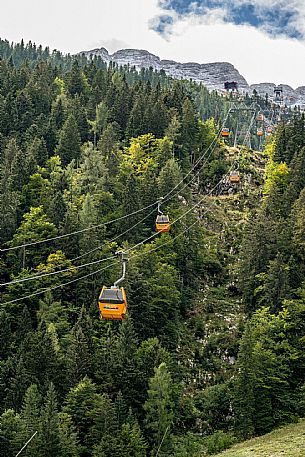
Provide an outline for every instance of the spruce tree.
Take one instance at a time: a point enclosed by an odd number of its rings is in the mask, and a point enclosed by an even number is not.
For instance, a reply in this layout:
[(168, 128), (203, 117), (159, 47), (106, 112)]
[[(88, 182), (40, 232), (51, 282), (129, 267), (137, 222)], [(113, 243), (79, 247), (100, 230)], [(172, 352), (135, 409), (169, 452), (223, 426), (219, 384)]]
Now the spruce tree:
[(161, 445), (164, 453), (169, 444), (169, 440), (174, 416), (173, 409), (173, 401), (172, 380), (165, 363), (161, 363), (159, 367), (154, 369), (155, 373), (149, 382), (148, 398), (144, 405), (144, 409), (146, 413), (145, 423), (148, 439), (150, 443), (152, 451), (152, 455), (155, 455)]
[(51, 383), (46, 394), (46, 397), (44, 405), (42, 409), (39, 424), (39, 455), (42, 457), (57, 457), (62, 454), (60, 439), (59, 426), (59, 419), (58, 415), (56, 394), (55, 389), (53, 384)]
[(58, 144), (56, 148), (56, 153), (61, 157), (63, 165), (66, 165), (72, 161), (73, 159), (77, 160), (80, 156), (80, 148), (81, 140), (76, 121), (73, 115), (69, 115), (62, 128), (59, 135), (59, 140)]
[(239, 372), (235, 385), (235, 396), (234, 400), (235, 422), (236, 432), (245, 439), (253, 436), (254, 432), (255, 400), (254, 394), (255, 382), (255, 369), (253, 359), (253, 351), (254, 339), (251, 325), (248, 324), (243, 335), (240, 346), (238, 362)]

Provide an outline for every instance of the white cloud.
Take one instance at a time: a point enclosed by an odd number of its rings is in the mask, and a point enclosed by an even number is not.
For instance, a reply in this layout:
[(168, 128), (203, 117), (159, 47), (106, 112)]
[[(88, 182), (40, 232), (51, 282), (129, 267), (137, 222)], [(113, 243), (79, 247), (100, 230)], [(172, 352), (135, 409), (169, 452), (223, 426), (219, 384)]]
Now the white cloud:
[[(163, 14), (171, 14), (175, 22), (179, 21), (192, 16), (197, 16), (201, 23), (205, 24), (210, 23), (214, 19), (218, 21), (235, 24), (246, 24), (253, 25), (271, 36), (281, 36), (305, 38), (305, 5), (304, 0), (255, 0), (250, 2), (249, 0), (211, 0), (198, 0), (194, 1), (188, 0), (159, 0), (159, 4), (163, 11)], [(173, 27), (169, 26), (165, 31), (167, 37), (171, 32)], [(156, 17), (155, 22), (158, 26), (158, 18)], [(162, 21), (162, 14), (160, 17)]]
[(168, 46), (173, 48), (171, 58), (186, 61), (196, 61), (202, 63), (216, 61), (227, 61), (233, 63), (246, 78), (250, 84), (260, 82), (286, 83), (296, 87), (300, 85), (305, 85), (305, 45), (299, 41), (285, 38), (275, 39), (267, 36), (262, 32), (248, 26), (238, 26), (220, 23), (207, 25), (201, 23), (195, 16), (190, 16), (174, 24), (173, 34)]
[[(203, 23), (199, 17), (194, 15), (177, 21), (173, 26), (173, 33), (167, 41), (149, 28), (149, 20), (162, 13), (157, 0), (113, 0), (109, 2), (105, 0), (54, 0), (50, 1), (44, 0), (11, 0), (1, 5), (0, 37), (19, 42), (21, 38), (69, 52), (76, 52), (105, 45), (108, 41), (113, 51), (118, 47), (129, 47), (145, 49), (165, 59), (174, 59), (182, 62), (191, 61), (203, 62), (228, 61), (234, 64), (250, 83), (263, 82), (287, 83), (293, 86), (305, 85), (305, 46), (298, 41), (286, 39), (273, 39), (250, 27), (229, 25), (222, 24), (222, 10), (218, 10)], [(256, 0), (256, 2), (272, 3), (279, 0)], [(305, 1), (303, 8), (305, 18)], [(303, 0), (292, 0), (293, 3)]]

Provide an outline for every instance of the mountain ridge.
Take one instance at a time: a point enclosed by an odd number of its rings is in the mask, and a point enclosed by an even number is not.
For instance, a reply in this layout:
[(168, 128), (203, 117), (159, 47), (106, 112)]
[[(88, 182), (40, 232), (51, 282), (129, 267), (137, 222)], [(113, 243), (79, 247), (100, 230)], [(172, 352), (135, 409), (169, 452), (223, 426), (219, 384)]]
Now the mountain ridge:
[[(144, 49), (136, 49), (130, 48), (117, 50), (111, 55), (105, 47), (102, 47), (78, 53), (89, 57), (99, 56), (107, 63), (114, 62), (120, 66), (128, 65), (134, 66), (138, 69), (151, 67), (158, 71), (163, 70), (170, 76), (176, 79), (188, 79), (203, 84), (210, 90), (223, 91), (223, 86), (225, 81), (237, 81), (241, 91), (251, 93), (255, 89), (259, 95), (264, 96), (267, 94), (272, 99), (274, 95), (274, 89), (277, 85), (271, 82), (266, 82), (249, 85), (245, 77), (229, 62), (212, 62), (208, 63), (186, 62), (182, 63), (167, 59), (160, 59), (160, 57)], [(305, 85), (294, 89), (290, 86), (286, 84), (280, 84), (283, 88), (284, 103), (291, 106), (296, 105), (305, 106)]]
[[(197, 82), (202, 82), (210, 89), (219, 89), (223, 87), (223, 83), (229, 79), (236, 80), (242, 89), (247, 89), (249, 86), (246, 80), (231, 63), (227, 62), (198, 63), (194, 62), (190, 62), (182, 63), (167, 59), (162, 60), (157, 56), (146, 50), (138, 49), (122, 49), (110, 54), (106, 48), (103, 47), (79, 53), (88, 56), (99, 56), (108, 63), (113, 61), (119, 65), (129, 65), (134, 66), (138, 69), (152, 67), (157, 70), (163, 70), (169, 75), (175, 78), (191, 79)], [(217, 74), (214, 70), (225, 70)]]

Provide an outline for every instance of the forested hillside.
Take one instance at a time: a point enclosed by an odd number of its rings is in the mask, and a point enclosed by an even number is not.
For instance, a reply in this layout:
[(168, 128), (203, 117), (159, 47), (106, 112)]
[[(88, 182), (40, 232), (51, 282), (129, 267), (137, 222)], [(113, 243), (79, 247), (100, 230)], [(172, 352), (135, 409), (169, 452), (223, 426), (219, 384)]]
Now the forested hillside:
[[(173, 81), (163, 73), (105, 66), (100, 60), (87, 61), (22, 43), (14, 46), (3, 40), (0, 44), (0, 276), (0, 456), (14, 457), (34, 432), (38, 431), (22, 454), (29, 457), (92, 457), (198, 456), (210, 454), (230, 446), (233, 442), (269, 431), (304, 414), (304, 383), (305, 299), (304, 290), (305, 226), (304, 209), (305, 189), (305, 143), (304, 118), (298, 115), (269, 138), (262, 153), (244, 147), (230, 148), (219, 138), (223, 120), (228, 117), (228, 100), (191, 82)], [(121, 322), (99, 320), (98, 298), (103, 285), (111, 286), (122, 274), (118, 250), (124, 250), (129, 257), (125, 287), (128, 304), (127, 318)], [(170, 216), (171, 228), (169, 234), (154, 231), (158, 204), (162, 196), (162, 211)], [(238, 169), (241, 183), (233, 186), (227, 178), (230, 171)], [(249, 115), (244, 121), (250, 133)], [(266, 102), (254, 96), (259, 105)], [(230, 123), (238, 122), (232, 113)]]

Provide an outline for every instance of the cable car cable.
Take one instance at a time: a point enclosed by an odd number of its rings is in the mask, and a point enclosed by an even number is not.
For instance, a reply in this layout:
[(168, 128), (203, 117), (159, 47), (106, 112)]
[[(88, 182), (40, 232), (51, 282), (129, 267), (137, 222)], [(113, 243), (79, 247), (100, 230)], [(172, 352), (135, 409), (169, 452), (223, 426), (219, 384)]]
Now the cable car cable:
[(72, 232), (66, 234), (60, 235), (54, 237), (27, 243), (2, 249), (0, 247), (0, 252), (5, 252), (34, 245), (41, 244), (46, 242), (53, 241), (81, 233), (88, 231), (105, 226), (110, 224), (127, 218), (131, 216), (139, 213), (157, 204), (157, 202), (153, 202), (153, 203), (137, 210), (133, 212), (115, 219), (93, 226), (92, 226)]
[[(211, 190), (207, 195), (203, 195), (205, 196), (198, 202), (177, 218), (173, 221), (172, 220), (171, 225), (173, 225), (180, 220), (185, 216), (188, 214), (195, 208), (203, 202), (206, 198), (208, 196), (216, 190), (216, 189), (221, 183), (225, 175), (226, 176), (230, 173), (230, 169), (221, 179)], [(159, 234), (160, 233), (156, 232), (145, 240), (144, 240), (140, 242), (134, 246), (126, 250), (125, 251), (125, 252), (129, 252), (133, 249), (143, 244), (147, 241), (149, 241), (155, 237), (159, 235)], [(247, 132), (251, 129), (255, 115), (253, 115), (250, 125)], [(245, 134), (245, 138), (242, 147), (244, 146), (246, 135)], [(234, 162), (231, 168), (232, 169), (234, 164)]]
[[(77, 266), (73, 266), (65, 269), (41, 274), (34, 275), (27, 277), (19, 279), (14, 280), (6, 283), (0, 284), (0, 286), (5, 286), (13, 284), (21, 283), (54, 275), (70, 271), (72, 271), (89, 266), (104, 262), (105, 261), (113, 259), (116, 256), (110, 256), (107, 258), (101, 259)], [(170, 224), (173, 225), (180, 220), (186, 215), (188, 214), (196, 207), (210, 194), (221, 184), (223, 178), (215, 185), (213, 189), (198, 202), (181, 215)], [(155, 238), (160, 233), (156, 232), (140, 242), (126, 250), (125, 252), (129, 252), (139, 246)], [(132, 227), (115, 238), (116, 239), (133, 228), (151, 215), (153, 211), (144, 218)], [(251, 129), (252, 120), (250, 126), (247, 132)], [(230, 169), (226, 174), (227, 176), (230, 172)], [(96, 250), (100, 248), (100, 247), (94, 249)], [(233, 164), (231, 168), (232, 169), (234, 164)]]
[(42, 294), (42, 293), (52, 291), (76, 282), (82, 279), (84, 279), (98, 273), (106, 270), (112, 266), (117, 264), (121, 262), (120, 261), (116, 261), (103, 268), (90, 273), (83, 276), (79, 278), (74, 278), (74, 279), (62, 284), (43, 289), (34, 293), (6, 302), (1, 305), (6, 305), (14, 303)]
[[(34, 275), (29, 277), (19, 279), (11, 281), (6, 283), (0, 284), (0, 286), (6, 286), (11, 284), (15, 284), (37, 279), (44, 277), (62, 273), (69, 271), (72, 271), (106, 261), (115, 257), (110, 255), (110, 257), (90, 262), (89, 263), (71, 267), (58, 271)], [(154, 233), (154, 234), (150, 236), (128, 249), (126, 252), (129, 252), (139, 246), (149, 241), (158, 236), (158, 233)], [(201, 203), (205, 197), (199, 201), (188, 210), (171, 223), (173, 225), (180, 220), (191, 211)], [(132, 227), (126, 231), (114, 238), (116, 239), (120, 236), (129, 231), (148, 217), (152, 214), (152, 212)], [(244, 140), (242, 147), (244, 146), (245, 141), (247, 133), (251, 130), (252, 123), (254, 118), (254, 114)], [(210, 194), (219, 186), (223, 179), (223, 176), (218, 184), (210, 191), (208, 195)], [(94, 250), (99, 249), (98, 247)]]
[[(8, 285), (21, 283), (41, 278), (66, 272), (75, 270), (96, 264), (115, 258), (115, 254), (106, 258), (90, 262), (85, 264), (77, 265), (60, 270), (55, 271), (47, 273), (37, 273), (37, 274), (22, 278), (13, 280), (5, 283), (0, 284), (0, 286), (8, 286)], [(154, 210), (147, 215), (127, 230), (106, 242), (110, 243), (114, 241), (125, 234), (130, 231), (146, 219), (156, 211)], [(104, 246), (101, 245), (73, 259), (69, 261), (73, 262), (75, 260), (95, 251)]]
[[(155, 202), (145, 207), (120, 217), (100, 224), (64, 234), (53, 237), (26, 243), (19, 245), (6, 248), (0, 248), (0, 252), (6, 252), (35, 245), (41, 244), (47, 242), (53, 241), (89, 231), (100, 227), (109, 225), (109, 224), (123, 220), (131, 216), (139, 213), (153, 206), (159, 202)], [(197, 160), (191, 169), (181, 180), (177, 185), (166, 194), (164, 198), (167, 198), (192, 172), (203, 159), (213, 144), (219, 139), (221, 133), (222, 127), (219, 132), (212, 142), (204, 152)], [(229, 115), (230, 111), (229, 110), (224, 120), (222, 125), (224, 125)], [(208, 155), (210, 156), (212, 152)], [(167, 201), (170, 199), (168, 197)], [(126, 233), (124, 232), (122, 235)]]
[[(39, 244), (60, 239), (88, 231), (122, 220), (145, 210), (151, 207), (158, 202), (155, 202), (145, 207), (115, 219), (100, 224), (75, 231), (49, 238), (32, 242), (30, 242), (15, 246), (12, 246), (8, 248), (0, 248), (0, 252), (5, 252)], [(197, 165), (203, 158), (213, 143), (213, 142), (217, 140), (220, 134), (220, 132), (203, 154), (197, 161), (190, 171), (185, 175), (179, 183), (167, 194), (164, 198), (168, 196), (175, 188), (181, 184), (184, 180), (193, 170)], [(230, 110), (229, 110), (224, 121), (225, 122), (229, 114)]]
[[(119, 238), (132, 230), (147, 219), (154, 213), (155, 213), (155, 209), (153, 209), (150, 213), (143, 218), (131, 227), (126, 230), (113, 238), (109, 240), (107, 240), (107, 243), (111, 243), (115, 241)], [(99, 245), (99, 246), (78, 256), (70, 260), (72, 262), (81, 258), (89, 254), (94, 252), (99, 249), (103, 247), (103, 245)]]
[[(55, 290), (77, 282), (81, 280), (92, 276), (106, 270), (112, 266), (116, 265), (120, 263), (120, 261), (117, 261), (110, 264), (103, 268), (74, 279), (62, 284), (46, 288), (31, 294), (6, 302), (2, 304), (3, 306), (21, 301), (32, 297), (37, 296), (43, 293)], [(197, 223), (199, 222), (197, 220), (189, 226), (187, 226), (185, 230), (176, 235), (175, 237), (171, 238), (164, 243), (149, 250), (148, 251), (133, 255), (130, 259), (137, 258), (155, 251), (171, 243), (176, 239), (185, 233)]]
[(203, 159), (207, 153), (214, 143), (216, 144), (216, 143), (219, 138), (221, 134), (221, 131), (226, 122), (228, 117), (230, 113), (230, 109), (226, 116), (218, 133), (203, 154), (199, 157), (195, 163), (186, 175), (181, 179), (179, 183), (174, 186), (163, 198), (165, 201), (169, 201), (169, 196), (174, 190), (178, 188), (181, 183), (192, 173), (197, 166)]
[[(65, 283), (55, 286), (43, 289), (32, 294), (22, 297), (3, 303), (3, 305), (6, 305), (18, 302), (41, 294), (47, 292), (55, 290), (70, 284), (75, 283), (81, 280), (92, 276), (106, 270), (112, 266), (117, 265), (121, 261), (116, 261), (103, 268), (74, 279)], [(137, 254), (131, 257), (131, 259), (140, 257), (146, 255), (159, 249), (171, 243), (176, 239), (185, 233), (199, 221), (197, 220), (189, 226), (183, 231), (174, 237), (169, 239), (168, 241), (145, 252)], [(195, 205), (180, 217), (176, 219), (173, 223), (177, 222), (180, 219), (201, 203), (207, 196), (206, 194), (203, 199), (202, 199)], [(131, 248), (124, 252), (128, 252), (141, 244), (143, 244), (145, 240), (143, 242), (139, 243)], [(208, 195), (216, 188), (221, 182), (220, 180), (219, 183), (210, 191)], [(154, 237), (151, 235), (150, 239)]]
[[(30, 242), (15, 246), (12, 246), (8, 248), (0, 248), (0, 252), (5, 252), (34, 245), (41, 244), (46, 242), (53, 241), (88, 231), (122, 220), (145, 210), (151, 207), (158, 202), (155, 202), (145, 207), (115, 219), (93, 226), (89, 227), (65, 234), (32, 242)], [(174, 188), (169, 191), (164, 198), (168, 197), (189, 175), (197, 166), (205, 156), (215, 141), (220, 137), (223, 126), (226, 122), (231, 110), (229, 109), (224, 120), (220, 129), (217, 135), (212, 142), (204, 152), (197, 160), (191, 169)]]
[[(106, 270), (112, 266), (122, 263), (118, 259), (118, 261), (112, 263), (103, 268), (74, 279), (62, 284), (46, 288), (31, 294), (15, 299), (9, 301), (2, 304), (3, 306), (21, 301), (30, 298), (34, 297), (46, 292), (52, 291), (79, 281), (99, 273)], [(170, 243), (183, 234), (191, 227), (197, 223), (198, 223), (197, 219), (193, 224), (185, 229), (185, 230), (161, 245), (158, 246), (144, 253), (140, 253), (131, 257), (134, 258), (142, 256), (161, 248), (161, 247), (166, 245)]]
[(114, 254), (112, 256), (94, 261), (88, 263), (70, 267), (60, 270), (58, 270), (46, 273), (43, 273), (22, 278), (10, 281), (10, 282), (0, 284), (0, 286), (6, 286), (14, 284), (17, 284), (42, 278), (42, 277), (46, 277), (59, 274), (62, 273), (80, 269), (83, 268), (103, 262), (115, 258)]
[[(186, 188), (198, 175), (206, 163), (207, 160), (214, 151), (217, 145), (216, 140), (220, 138), (221, 128), (218, 134), (209, 146), (205, 151), (203, 155), (198, 158), (196, 162), (188, 174), (184, 176), (182, 180), (166, 195), (168, 195), (185, 180), (185, 179), (194, 169), (197, 165), (204, 157), (213, 143), (215, 143), (212, 150), (200, 168), (192, 178), (189, 182), (185, 183), (184, 188), (180, 189), (173, 195), (163, 202), (162, 201), (162, 205), (172, 199)], [(116, 236), (115, 238), (108, 241), (109, 243), (114, 241), (130, 231), (135, 227), (148, 218), (154, 211), (151, 212), (132, 227), (124, 232)], [(88, 251), (77, 257), (71, 260), (72, 262), (77, 259), (78, 259), (98, 250), (101, 246), (97, 247), (92, 250)], [(228, 116), (228, 113), (224, 122), (225, 123)], [(165, 196), (161, 199), (166, 198)]]

